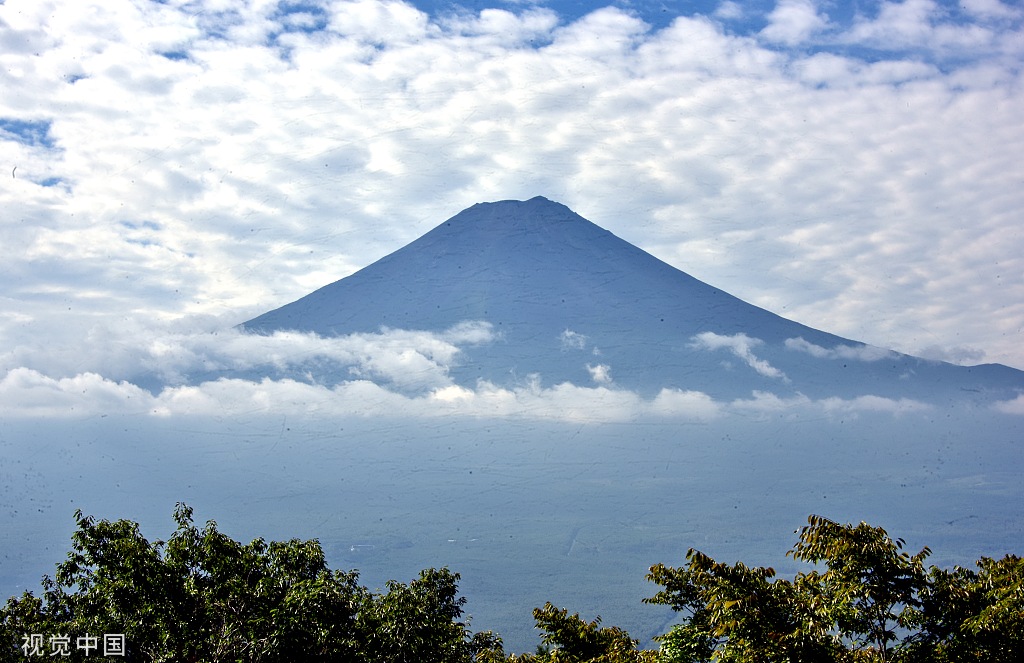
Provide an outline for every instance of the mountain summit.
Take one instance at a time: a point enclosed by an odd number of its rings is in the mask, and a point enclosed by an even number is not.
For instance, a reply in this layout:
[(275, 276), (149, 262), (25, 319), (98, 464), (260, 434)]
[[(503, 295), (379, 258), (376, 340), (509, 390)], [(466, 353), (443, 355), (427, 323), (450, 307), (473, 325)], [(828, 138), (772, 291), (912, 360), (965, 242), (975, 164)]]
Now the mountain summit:
[(382, 328), (444, 331), (469, 320), (490, 323), (499, 340), (466, 349), (451, 377), (466, 385), (482, 378), (503, 385), (532, 376), (547, 385), (568, 382), (578, 385), (628, 388), (649, 396), (664, 388), (701, 391), (717, 398), (749, 397), (754, 390), (816, 398), (874, 395), (890, 398), (1011, 398), (1024, 388), (1024, 372), (997, 365), (962, 367), (889, 352), (804, 326), (747, 303), (686, 274), (581, 217), (565, 206), (540, 197), (527, 200), (475, 204), (406, 246), (351, 275), (241, 325), (246, 332), (265, 334), (291, 329), (326, 336), (379, 332)]

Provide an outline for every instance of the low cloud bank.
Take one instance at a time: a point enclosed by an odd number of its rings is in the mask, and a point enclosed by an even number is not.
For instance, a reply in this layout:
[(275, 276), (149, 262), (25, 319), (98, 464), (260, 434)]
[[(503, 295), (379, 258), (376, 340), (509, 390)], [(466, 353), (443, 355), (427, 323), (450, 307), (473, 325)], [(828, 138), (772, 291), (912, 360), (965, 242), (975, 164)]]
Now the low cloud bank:
[(439, 333), (415, 330), (383, 329), (379, 332), (326, 337), (311, 333), (280, 331), (268, 335), (252, 334), (221, 327), (211, 331), (181, 331), (156, 325), (150, 328), (126, 327), (118, 330), (96, 327), (73, 350), (55, 351), (52, 347), (21, 345), (0, 356), (0, 370), (15, 371), (24, 367), (55, 378), (70, 378), (90, 374), (101, 375), (115, 382), (136, 381), (177, 387), (195, 381), (192, 376), (238, 371), (269, 374), (287, 371), (302, 374), (304, 367), (332, 365), (355, 380), (362, 379), (387, 385), (405, 391), (436, 389), (453, 384), (447, 372), (458, 360), (462, 347), (494, 342), (499, 336), (488, 322), (465, 321)]
[[(257, 413), (336, 416), (462, 416), (593, 422), (627, 422), (645, 418), (701, 423), (728, 416), (765, 417), (780, 413), (843, 416), (864, 412), (885, 412), (896, 415), (927, 410), (932, 406), (918, 401), (865, 395), (850, 399), (830, 398), (814, 400), (800, 394), (785, 396), (757, 390), (748, 398), (722, 402), (698, 390), (663, 389), (650, 399), (614, 385), (612, 366), (585, 364), (594, 384), (586, 386), (565, 382), (545, 385), (542, 375), (534, 374), (512, 387), (481, 380), (473, 385), (458, 385), (449, 374), (466, 347), (495, 342), (500, 338), (489, 323), (470, 320), (439, 333), (417, 330), (392, 330), (335, 337), (295, 332), (254, 335), (233, 330), (196, 334), (172, 333), (144, 340), (117, 339), (117, 353), (127, 355), (110, 364), (123, 374), (130, 355), (149, 373), (134, 379), (97, 370), (53, 374), (44, 369), (25, 366), (10, 367), (0, 380), (0, 415), (16, 417), (97, 416), (122, 413), (162, 417), (181, 415), (241, 416)], [(752, 354), (761, 341), (744, 335), (722, 336), (708, 332), (694, 337), (694, 344), (706, 350), (726, 349), (763, 375), (785, 379), (784, 375)], [(334, 384), (321, 384), (303, 375), (303, 367), (330, 365), (344, 376)], [(188, 379), (192, 375), (221, 371), (287, 374), (291, 377)], [(147, 390), (140, 386), (146, 379), (158, 378), (159, 387)]]
[[(59, 417), (100, 416), (110, 414), (226, 416), (269, 414), (375, 417), (379, 416), (517, 418), (580, 422), (626, 422), (652, 418), (701, 423), (732, 415), (762, 417), (775, 413), (854, 414), (860, 412), (884, 412), (898, 414), (930, 410), (931, 405), (909, 399), (891, 399), (868, 395), (850, 399), (833, 398), (814, 400), (803, 396), (783, 397), (767, 392), (754, 392), (749, 400), (717, 401), (700, 390), (662, 389), (653, 399), (645, 399), (631, 391), (600, 386), (587, 387), (565, 382), (548, 387), (541, 386), (539, 376), (531, 376), (526, 385), (511, 388), (480, 380), (473, 388), (453, 384), (411, 396), (366, 379), (353, 379), (331, 387), (288, 379), (220, 379), (193, 385), (170, 386), (155, 394), (127, 381), (116, 382), (91, 372), (68, 378), (52, 378), (25, 367), (8, 372), (0, 382), (0, 415), (15, 417)], [(1017, 405), (1016, 413), (1024, 414), (1024, 407)]]

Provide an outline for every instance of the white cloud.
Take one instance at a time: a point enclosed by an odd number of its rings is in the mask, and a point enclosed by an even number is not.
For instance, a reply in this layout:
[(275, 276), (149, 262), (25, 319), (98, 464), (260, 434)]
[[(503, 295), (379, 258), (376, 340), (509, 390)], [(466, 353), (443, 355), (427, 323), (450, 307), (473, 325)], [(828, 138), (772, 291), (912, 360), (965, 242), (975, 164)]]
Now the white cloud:
[(750, 399), (737, 399), (729, 404), (730, 410), (741, 414), (755, 414), (760, 415), (773, 414), (810, 407), (814, 404), (809, 398), (801, 394), (785, 397), (781, 397), (774, 393), (755, 390)]
[(805, 340), (801, 337), (785, 339), (785, 348), (806, 353), (818, 358), (835, 359), (844, 359), (871, 362), (896, 357), (895, 353), (885, 349), (867, 345), (853, 346), (841, 344), (828, 349)]
[(587, 340), (586, 336), (577, 332), (567, 329), (562, 332), (560, 336), (560, 342), (562, 350), (571, 350), (569, 349), (581, 350), (585, 348)]
[(994, 405), (994, 410), (1007, 414), (1020, 415), (1024, 415), (1024, 393), (1011, 400), (999, 402)]
[(672, 389), (662, 389), (653, 400), (648, 408), (649, 414), (673, 417), (685, 416), (693, 420), (708, 421), (718, 418), (722, 413), (723, 407), (706, 394), (700, 391)]
[[(107, 364), (128, 369), (130, 357), (171, 383), (144, 389), (131, 381), (90, 371), (54, 376), (35, 368), (9, 367), (0, 379), (0, 415), (12, 417), (78, 417), (126, 414), (168, 417), (242, 415), (265, 413), (305, 416), (479, 417), (592, 422), (625, 422), (651, 418), (706, 422), (723, 416), (810, 411), (821, 413), (872, 411), (898, 414), (923, 408), (913, 401), (894, 401), (873, 396), (812, 401), (801, 395), (783, 397), (756, 391), (752, 399), (720, 403), (701, 391), (664, 388), (651, 399), (613, 385), (609, 365), (585, 365), (595, 386), (581, 386), (566, 382), (544, 387), (541, 375), (531, 375), (515, 386), (502, 386), (483, 380), (472, 386), (454, 384), (448, 372), (459, 360), (461, 345), (489, 343), (497, 338), (489, 324), (468, 321), (439, 334), (410, 330), (394, 330), (327, 338), (295, 332), (256, 335), (233, 331), (197, 334), (173, 334), (135, 339), (134, 344), (121, 345), (128, 337), (96, 336), (91, 342), (120, 347), (126, 358), (107, 358)], [(333, 366), (338, 379), (327, 384), (290, 378), (217, 378), (180, 383), (187, 376), (251, 369), (257, 374), (276, 370), (296, 376), (314, 364), (321, 370)], [(757, 338), (708, 334), (700, 336), (703, 349), (728, 349), (760, 371), (776, 377), (771, 368), (751, 354)], [(63, 373), (73, 367), (49, 364)]]
[(904, 414), (926, 412), (932, 410), (933, 406), (924, 402), (906, 398), (894, 399), (869, 394), (850, 398), (831, 397), (817, 400), (813, 400), (801, 394), (785, 397), (770, 392), (754, 391), (751, 399), (737, 399), (728, 405), (729, 411), (739, 414), (763, 416), (786, 414), (795, 416), (808, 413), (831, 415), (841, 414), (851, 416), (870, 413), (882, 413), (895, 416)]
[(987, 50), (996, 47), (996, 35), (987, 27), (975, 24), (950, 22), (943, 20), (944, 9), (934, 0), (903, 0), (899, 2), (882, 2), (877, 16), (872, 18), (862, 17), (841, 37), (841, 41), (888, 50), (898, 50), (910, 47), (923, 48), (942, 54), (953, 52), (961, 52), (977, 49)]
[(738, 333), (730, 336), (717, 334), (713, 332), (703, 332), (691, 338), (691, 347), (703, 350), (712, 351), (726, 349), (759, 374), (767, 377), (780, 379), (788, 382), (788, 379), (783, 372), (772, 366), (767, 361), (757, 358), (752, 349), (764, 343), (759, 339), (750, 337), (743, 333)]
[(586, 367), (593, 381), (598, 384), (610, 384), (612, 380), (609, 366), (604, 364), (591, 365), (587, 363)]
[(792, 46), (805, 42), (811, 37), (827, 28), (828, 20), (826, 16), (818, 12), (817, 8), (812, 0), (780, 0), (768, 17), (768, 24), (760, 33), (761, 37), (771, 42), (781, 43)]
[(916, 356), (927, 359), (947, 362), (960, 365), (976, 365), (984, 362), (986, 353), (981, 349), (958, 346), (952, 347), (946, 347), (931, 345), (920, 349), (913, 353)]
[(794, 69), (802, 82), (812, 85), (826, 85), (833, 88), (858, 88), (868, 85), (894, 85), (912, 81), (933, 79), (939, 75), (939, 70), (933, 65), (923, 62), (886, 60), (875, 62), (865, 62), (829, 53), (815, 53), (794, 64)]
[(450, 385), (449, 369), (458, 361), (462, 346), (486, 344), (500, 338), (488, 322), (466, 321), (440, 333), (412, 330), (392, 330), (325, 338), (311, 333), (281, 331), (268, 335), (248, 334), (229, 328), (197, 333), (129, 326), (123, 328), (95, 327), (78, 343), (63, 352), (20, 346), (0, 356), (0, 371), (28, 367), (57, 377), (69, 377), (85, 370), (119, 380), (145, 378), (178, 385), (204, 373), (234, 370), (250, 370), (302, 372), (307, 365), (352, 378), (365, 378), (403, 390), (424, 390)]
[(1023, 13), (1020, 8), (1007, 5), (999, 0), (961, 0), (960, 6), (972, 15), (985, 19), (1019, 19)]
[(725, 0), (718, 5), (713, 14), (717, 18), (727, 20), (736, 20), (742, 18), (744, 14), (743, 6), (739, 3), (731, 0)]
[(863, 395), (851, 399), (831, 398), (823, 399), (820, 404), (826, 412), (856, 413), (861, 412), (881, 412), (895, 415), (927, 411), (933, 409), (931, 405), (917, 400), (904, 398), (898, 399), (893, 399), (872, 395)]
[(491, 323), (484, 321), (468, 320), (459, 323), (441, 333), (439, 337), (455, 345), (465, 344), (472, 345), (478, 345), (490, 343), (501, 338), (501, 334), (496, 331)]
[(132, 384), (125, 382), (116, 383), (94, 373), (83, 373), (67, 378), (53, 379), (29, 368), (17, 368), (6, 373), (0, 381), (0, 411), (13, 416), (50, 418), (70, 416), (75, 417), (110, 412), (145, 413), (151, 409), (152, 399), (148, 392)]
[(417, 415), (417, 410), (410, 406), (415, 400), (367, 380), (351, 380), (332, 387), (309, 384), (288, 379), (278, 380), (264, 379), (258, 382), (234, 379), (224, 379), (193, 386), (169, 387), (153, 398), (152, 413), (159, 416), (198, 415), (238, 415), (271, 413), (304, 416), (352, 416), (367, 417)]
[[(416, 417), (457, 416), (595, 422), (631, 421), (647, 412), (647, 406), (635, 393), (601, 387), (587, 388), (564, 383), (543, 389), (537, 381), (511, 390), (483, 381), (474, 389), (450, 385), (416, 395), (402, 394), (368, 380), (350, 380), (331, 387), (287, 379), (254, 381), (235, 379), (222, 379), (194, 385), (167, 387), (155, 395), (127, 382), (116, 383), (92, 373), (57, 380), (28, 369), (16, 369), (0, 379), (0, 413), (10, 417), (77, 417), (116, 414), (145, 414), (155, 416), (228, 416), (271, 413), (304, 416)], [(702, 418), (709, 407), (693, 399), (666, 403), (663, 398), (654, 409), (662, 417)]]
[[(802, 395), (784, 396), (756, 390), (751, 398), (722, 403), (697, 390), (663, 389), (651, 399), (645, 399), (634, 392), (605, 386), (585, 387), (566, 382), (543, 388), (537, 375), (517, 387), (504, 387), (482, 380), (472, 388), (453, 384), (409, 394), (366, 379), (351, 379), (332, 386), (302, 382), (291, 379), (220, 379), (192, 385), (168, 386), (154, 394), (126, 381), (116, 382), (90, 372), (67, 378), (52, 378), (32, 369), (18, 368), (0, 378), (0, 415), (12, 418), (75, 418), (125, 414), (161, 417), (192, 416), (244, 416), (260, 414), (329, 417), (457, 417), (543, 420), (598, 423), (631, 422), (654, 419), (693, 422), (708, 422), (730, 416), (854, 416), (861, 413), (897, 415), (930, 411), (933, 407), (920, 401), (865, 395), (849, 399), (831, 398), (812, 400)], [(1020, 398), (994, 406), (997, 410), (1012, 414), (1024, 413)]]

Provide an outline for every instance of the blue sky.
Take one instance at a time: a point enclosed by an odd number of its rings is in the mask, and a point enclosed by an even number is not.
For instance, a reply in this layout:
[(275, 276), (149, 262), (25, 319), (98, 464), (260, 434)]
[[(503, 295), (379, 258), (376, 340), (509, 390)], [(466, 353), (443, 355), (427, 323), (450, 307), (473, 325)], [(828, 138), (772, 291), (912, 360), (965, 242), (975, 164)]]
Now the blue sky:
[(412, 4), (379, 0), (280, 2), (274, 0), (116, 1), (8, 0), (0, 5), (0, 244), (8, 250), (0, 271), (0, 372), (9, 387), (28, 376), (55, 389), (71, 389), (73, 379), (114, 389), (133, 364), (191, 351), (206, 341), (180, 341), (229, 327), (364, 267), (475, 202), (547, 196), (708, 283), (791, 319), (876, 346), (961, 363), (1000, 362), (1024, 369), (1024, 165), (1023, 9), (997, 0), (873, 2), (685, 2)]

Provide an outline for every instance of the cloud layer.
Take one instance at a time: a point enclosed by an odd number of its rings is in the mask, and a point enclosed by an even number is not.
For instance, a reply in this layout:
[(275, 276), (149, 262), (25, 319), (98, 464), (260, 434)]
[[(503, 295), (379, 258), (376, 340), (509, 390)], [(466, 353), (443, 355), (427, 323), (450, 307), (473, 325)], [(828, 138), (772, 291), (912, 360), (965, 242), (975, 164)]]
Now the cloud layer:
[[(726, 417), (847, 416), (871, 412), (897, 415), (931, 410), (931, 405), (908, 399), (891, 399), (867, 394), (853, 398), (812, 398), (754, 391), (749, 398), (719, 401), (700, 391), (664, 387), (650, 399), (615, 384), (613, 366), (582, 362), (593, 383), (552, 382), (549, 376), (533, 374), (505, 386), (482, 379), (470, 385), (456, 383), (449, 375), (467, 348), (502, 341), (487, 322), (466, 322), (440, 333), (411, 330), (392, 330), (327, 338), (308, 333), (278, 332), (271, 335), (254, 335), (232, 330), (198, 334), (169, 333), (137, 337), (109, 335), (105, 338), (116, 351), (104, 357), (107, 366), (136, 370), (134, 375), (85, 370), (65, 358), (50, 358), (50, 373), (13, 364), (32, 363), (32, 355), (0, 356), (8, 366), (0, 383), (0, 415), (11, 417), (78, 417), (126, 414), (163, 417), (176, 415), (233, 416), (264, 414), (335, 417), (448, 417), (549, 420), (577, 422), (623, 422), (660, 420), (705, 423)], [(761, 341), (744, 335), (724, 336), (708, 332), (694, 337), (694, 345), (711, 353), (725, 348), (760, 374), (784, 380), (783, 374), (752, 354)], [(1001, 404), (999, 409), (1014, 413), (1014, 404)], [(334, 375), (329, 381), (312, 376), (314, 368), (317, 376)], [(139, 366), (151, 371), (139, 375)]]

